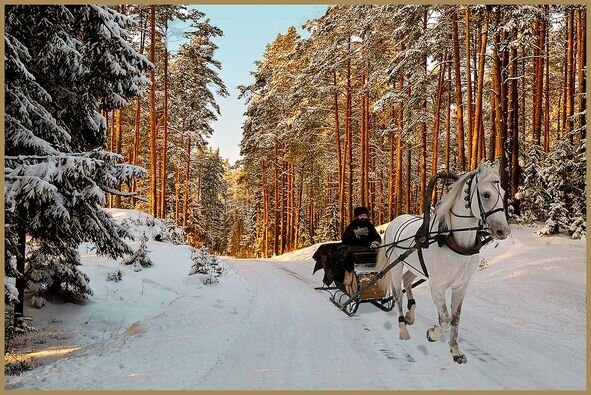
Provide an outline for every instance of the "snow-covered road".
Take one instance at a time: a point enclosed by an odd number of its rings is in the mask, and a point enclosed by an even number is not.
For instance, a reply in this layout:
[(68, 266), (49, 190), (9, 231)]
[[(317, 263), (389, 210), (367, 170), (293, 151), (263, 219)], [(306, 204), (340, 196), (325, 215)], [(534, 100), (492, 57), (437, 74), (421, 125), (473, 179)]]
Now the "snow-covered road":
[[(586, 388), (586, 319), (584, 243), (559, 237), (547, 239), (528, 250), (527, 245), (538, 239), (529, 229), (515, 232), (516, 237), (484, 252), (489, 266), (475, 274), (464, 304), (460, 334), (460, 345), (470, 361), (465, 366), (454, 363), (448, 349), (449, 331), (436, 344), (426, 341), (425, 332), (437, 320), (427, 284), (416, 287), (417, 320), (410, 330), (411, 340), (398, 340), (397, 313), (383, 311), (368, 303), (362, 304), (354, 317), (347, 317), (328, 300), (329, 293), (313, 289), (321, 284), (322, 271), (312, 276), (314, 247), (268, 260), (225, 260), (231, 268), (217, 285), (205, 286), (194, 276), (187, 276), (190, 265), (187, 248), (161, 243), (151, 243), (154, 267), (137, 273), (127, 269), (120, 283), (105, 282), (106, 273), (113, 271), (113, 263), (101, 258), (86, 256), (84, 270), (91, 278), (95, 294), (89, 303), (80, 306), (50, 303), (44, 309), (32, 312), (35, 324), (46, 332), (62, 334), (61, 347), (82, 346), (81, 350), (19, 376), (6, 377), (6, 389), (173, 389), (177, 390), (230, 389), (258, 390), (327, 389), (565, 390)], [(565, 256), (551, 257), (558, 247)]]

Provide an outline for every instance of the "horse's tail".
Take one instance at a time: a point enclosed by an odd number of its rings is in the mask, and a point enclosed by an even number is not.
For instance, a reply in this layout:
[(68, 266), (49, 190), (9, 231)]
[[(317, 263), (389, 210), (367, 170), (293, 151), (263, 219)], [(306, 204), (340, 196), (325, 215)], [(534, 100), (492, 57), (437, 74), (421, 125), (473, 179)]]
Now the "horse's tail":
[[(392, 282), (391, 271), (388, 271), (384, 277), (384, 278), (379, 281), (378, 284), (381, 290), (387, 295), (392, 295)], [(389, 264), (386, 252), (387, 248), (382, 246), (379, 250), (378, 253), (376, 265), (376, 270), (380, 271)], [(390, 222), (386, 228), (384, 233), (382, 245), (386, 245), (390, 242), (387, 238), (388, 230), (391, 224)]]

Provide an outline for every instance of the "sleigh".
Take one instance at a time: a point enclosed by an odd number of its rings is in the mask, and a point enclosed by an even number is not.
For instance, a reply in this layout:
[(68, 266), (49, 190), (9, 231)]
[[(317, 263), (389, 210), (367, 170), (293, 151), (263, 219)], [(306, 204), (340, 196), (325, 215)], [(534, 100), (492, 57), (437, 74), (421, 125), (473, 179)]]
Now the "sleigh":
[[(394, 301), (391, 295), (387, 295), (384, 287), (380, 287), (379, 283), (389, 271), (416, 251), (426, 247), (431, 243), (433, 238), (429, 236), (430, 210), (426, 209), (422, 219), (422, 225), (414, 238), (416, 242), (404, 252), (380, 270), (376, 269), (377, 261), (377, 251), (373, 250), (353, 253), (354, 264), (353, 279), (357, 287), (347, 287), (343, 286), (344, 269), (339, 269), (337, 257), (338, 249), (343, 243), (327, 243), (320, 246), (313, 257), (316, 263), (313, 273), (322, 268), (326, 272), (323, 281), (326, 286), (315, 289), (332, 291), (330, 301), (349, 316), (355, 315), (360, 303), (370, 302), (384, 311), (391, 311), (394, 306)], [(426, 207), (430, 207), (431, 199), (435, 184), (438, 179), (444, 179), (448, 184), (458, 179), (458, 176), (452, 173), (440, 172), (431, 178), (425, 196)], [(410, 286), (413, 288), (423, 283), (425, 279), (420, 279)], [(389, 248), (390, 246), (384, 245), (379, 248)], [(333, 282), (335, 286), (331, 286)]]
[[(378, 251), (369, 249), (365, 251), (359, 251), (352, 254), (354, 267), (351, 284), (345, 284), (345, 270), (339, 261), (338, 250), (342, 243), (329, 243), (321, 245), (312, 258), (317, 262), (313, 272), (324, 268), (324, 286), (315, 289), (331, 292), (330, 300), (338, 307), (345, 306), (342, 310), (350, 316), (356, 313), (360, 303), (368, 302), (385, 311), (390, 311), (394, 306), (394, 301), (377, 282), (372, 282), (379, 272), (376, 268)], [(352, 295), (356, 297), (346, 304)]]

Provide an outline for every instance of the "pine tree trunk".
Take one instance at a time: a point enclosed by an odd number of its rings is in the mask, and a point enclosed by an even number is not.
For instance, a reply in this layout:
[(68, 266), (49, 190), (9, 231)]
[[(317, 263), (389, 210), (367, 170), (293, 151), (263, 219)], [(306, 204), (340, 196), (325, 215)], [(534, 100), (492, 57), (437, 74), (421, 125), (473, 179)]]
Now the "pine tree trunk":
[[(140, 130), (141, 126), (141, 106), (140, 99), (138, 96), (136, 99), (135, 122), (133, 148), (132, 164), (138, 165), (139, 161)], [(145, 33), (147, 26), (147, 18), (144, 18), (144, 14), (143, 9), (140, 13), (140, 44), (139, 53), (143, 56), (146, 33)], [(137, 189), (136, 179), (134, 177), (132, 184), (132, 190), (134, 193)], [(132, 201), (135, 203), (135, 200)]]
[[(168, 132), (168, 50), (165, 39), (164, 58), (164, 102), (163, 139), (162, 157), (161, 168), (161, 175), (162, 173), (161, 181), (162, 185), (161, 189), (160, 208), (160, 214), (161, 218), (166, 218), (166, 210), (167, 168), (168, 161), (167, 158)], [(165, 27), (164, 31), (167, 32), (168, 21), (165, 21)]]
[[(550, 41), (548, 24), (545, 25), (546, 31), (545, 35), (546, 39), (544, 44), (545, 48), (546, 59), (545, 64), (545, 88), (544, 97), (545, 101), (544, 118), (544, 151), (549, 153), (549, 147), (550, 113), (550, 93), (549, 89), (550, 85), (550, 79), (549, 68), (550, 62), (549, 41)], [(550, 22), (549, 7), (550, 6), (546, 5), (544, 7), (546, 20)]]
[(279, 141), (275, 140), (274, 153), (274, 238), (273, 251), (274, 255), (279, 255), (279, 233), (280, 211), (279, 204), (279, 185), (278, 181), (279, 173), (278, 169), (279, 165), (278, 150), (278, 142)]
[(573, 60), (573, 19), (573, 11), (569, 10), (567, 13), (567, 41), (566, 64), (566, 74), (567, 78), (566, 85), (566, 98), (565, 103), (566, 107), (565, 124), (565, 131), (572, 143), (572, 137), (571, 133), (573, 129), (573, 123), (572, 116), (574, 112), (573, 109), (573, 92), (572, 88), (573, 84), (572, 82), (573, 78), (572, 68)]
[[(519, 149), (519, 97), (517, 77), (517, 49), (511, 49), (510, 72), (509, 78), (511, 82), (510, 89), (510, 105), (509, 112), (511, 120), (511, 167), (511, 182), (510, 195), (513, 200), (517, 192), (519, 180), (519, 165), (518, 161)], [(514, 200), (514, 208), (518, 214), (519, 212), (519, 206), (518, 201)], [(513, 37), (515, 39), (517, 34), (514, 30)]]
[[(178, 226), (180, 223), (180, 198), (181, 182), (181, 178), (180, 163), (176, 168), (176, 172), (175, 195), (175, 224)], [(180, 147), (184, 147), (184, 135), (181, 135)]]
[(464, 132), (463, 123), (462, 98), (461, 76), (460, 69), (460, 59), (459, 44), (458, 31), (457, 18), (455, 10), (451, 10), (454, 52), (454, 63), (455, 85), (456, 108), (457, 128), (458, 156), (458, 166), (460, 170), (465, 170), (466, 167), (464, 151)]
[[(155, 85), (155, 71), (151, 69), (150, 74), (151, 87), (150, 85), (150, 127), (151, 131), (150, 140), (151, 157), (150, 174), (150, 191), (149, 195), (150, 199), (150, 214), (156, 216), (158, 204), (157, 200), (157, 181), (156, 183), (157, 172), (156, 168), (157, 154), (156, 139), (157, 141), (156, 120)], [(155, 62), (155, 49), (156, 33), (155, 29), (156, 9), (156, 5), (151, 5), (151, 36), (150, 57), (150, 61), (153, 65)]]
[(577, 30), (578, 42), (577, 46), (578, 50), (578, 66), (577, 70), (578, 90), (577, 94), (578, 98), (578, 106), (577, 111), (578, 115), (577, 120), (578, 118), (577, 126), (580, 131), (577, 135), (577, 146), (580, 144), (581, 140), (586, 138), (586, 121), (584, 112), (586, 108), (586, 99), (585, 95), (586, 89), (586, 79), (585, 75), (586, 67), (586, 11), (579, 9), (577, 12)]
[[(419, 203), (419, 212), (423, 213), (424, 208), (426, 189), (426, 180), (427, 168), (426, 164), (427, 150), (427, 125), (426, 121), (420, 121), (420, 165), (419, 178), (420, 182), (419, 186), (420, 190)], [(423, 115), (427, 113), (427, 103), (426, 92), (423, 92), (423, 96), (421, 100), (421, 107)], [(426, 75), (427, 71), (427, 58), (425, 54), (422, 58), (423, 73)], [(427, 25), (427, 10), (425, 9), (423, 16), (423, 31), (426, 31)]]
[(388, 194), (388, 212), (387, 219), (391, 221), (395, 214), (395, 172), (395, 145), (396, 138), (394, 133), (389, 134), (389, 149), (390, 153), (389, 158), (389, 166), (388, 179), (389, 183)]
[[(339, 192), (341, 189), (344, 191), (343, 169), (340, 137), (339, 120), (338, 92), (337, 77), (336, 71), (333, 71), (334, 100), (334, 107), (335, 129), (335, 141), (337, 161), (337, 166), (339, 178), (338, 177), (339, 187)], [(342, 233), (343, 228), (344, 216), (344, 209), (342, 199), (342, 195), (339, 195), (339, 228)]]
[(396, 140), (397, 144), (396, 151), (396, 167), (395, 190), (395, 200), (394, 213), (392, 219), (401, 214), (402, 202), (402, 184), (403, 176), (402, 172), (403, 158), (402, 143), (402, 139), (399, 134)]
[(470, 6), (467, 4), (465, 11), (465, 40), (466, 62), (466, 75), (467, 81), (466, 85), (467, 99), (467, 110), (468, 114), (467, 118), (468, 128), (467, 138), (468, 152), (468, 167), (472, 167), (472, 143), (474, 127), (473, 124), (472, 99), (472, 87), (471, 64), (471, 56), (470, 58), (471, 48), (470, 15)]
[(406, 205), (405, 210), (406, 208), (406, 213), (410, 214), (411, 212), (411, 173), (412, 169), (411, 164), (412, 166), (411, 159), (411, 151), (412, 151), (410, 147), (408, 147), (407, 152), (406, 175), (407, 173), (406, 182), (406, 191), (405, 189), (406, 195)]
[(293, 233), (293, 240), (292, 247), (294, 250), (299, 248), (299, 238), (301, 215), (301, 211), (303, 196), (303, 178), (302, 174), (303, 170), (300, 168), (300, 175), (297, 200), (295, 210), (295, 229)]
[(537, 94), (535, 103), (536, 107), (534, 111), (535, 116), (534, 125), (534, 133), (533, 137), (534, 141), (539, 146), (541, 142), (541, 129), (542, 109), (543, 97), (544, 65), (544, 60), (546, 56), (544, 51), (546, 38), (545, 39), (546, 25), (543, 19), (539, 24), (539, 59), (537, 59), (536, 80), (536, 86), (535, 90)]
[(447, 57), (447, 50), (443, 56), (442, 61), (439, 67), (439, 72), (438, 81), (436, 102), (435, 109), (435, 115), (433, 131), (432, 163), (431, 172), (431, 176), (435, 176), (437, 172), (439, 139), (440, 117), (441, 102), (442, 98), (446, 67)]
[[(366, 119), (365, 104), (365, 96), (363, 93), (360, 98), (361, 99), (360, 112), (360, 137), (359, 154), (360, 182), (359, 181), (360, 188), (360, 204), (363, 206), (367, 206), (367, 188), (366, 171), (365, 167), (366, 163), (366, 157), (365, 159), (366, 152), (365, 143), (366, 145), (365, 130)], [(361, 77), (360, 89), (361, 93), (365, 84), (365, 70), (364, 70)]]
[(263, 203), (263, 241), (264, 251), (263, 255), (265, 258), (268, 257), (268, 221), (269, 201), (267, 188), (266, 181), (266, 172), (267, 172), (265, 159), (262, 162), (262, 181)]
[[(115, 109), (115, 120), (116, 118), (115, 126), (115, 133), (114, 131), (115, 142), (114, 146), (116, 154), (121, 154), (122, 148), (122, 128), (121, 109)], [(121, 195), (113, 195), (113, 207), (117, 208), (121, 208)], [(117, 190), (121, 190), (121, 186), (117, 186)]]
[(191, 137), (189, 136), (187, 140), (187, 146), (186, 153), (187, 157), (185, 170), (184, 191), (183, 214), (183, 228), (186, 229), (188, 221), (188, 210), (189, 188), (190, 169), (191, 151)]
[[(347, 222), (351, 222), (352, 218), (353, 204), (353, 168), (352, 151), (353, 153), (352, 144), (352, 127), (351, 123), (352, 117), (352, 109), (351, 86), (351, 61), (350, 56), (348, 60), (347, 87), (348, 95), (347, 122), (348, 144), (347, 150), (348, 160), (348, 199)], [(350, 44), (350, 37), (349, 39), (349, 46)]]
[(280, 210), (281, 220), (281, 241), (279, 247), (279, 254), (282, 255), (285, 251), (286, 228), (287, 224), (287, 208), (286, 210), (287, 202), (287, 195), (286, 191), (287, 183), (287, 162), (284, 161), (285, 155), (285, 146), (283, 142), (281, 145), (281, 181), (280, 192), (281, 206)]
[(471, 168), (475, 170), (481, 158), (480, 153), (482, 151), (481, 144), (483, 148), (484, 139), (482, 126), (482, 101), (484, 92), (484, 71), (486, 47), (487, 41), (488, 21), (489, 15), (487, 10), (485, 9), (483, 17), (484, 18), (480, 45), (481, 51), (479, 55), (477, 92), (476, 101), (476, 105), (473, 124), (474, 130), (472, 134), (472, 157)]
[(451, 89), (452, 91), (451, 84), (451, 64), (446, 71), (448, 71), (447, 86), (447, 103), (446, 108), (447, 106), (446, 117), (446, 131), (445, 154), (445, 166), (446, 172), (450, 172), (450, 159), (451, 125)]

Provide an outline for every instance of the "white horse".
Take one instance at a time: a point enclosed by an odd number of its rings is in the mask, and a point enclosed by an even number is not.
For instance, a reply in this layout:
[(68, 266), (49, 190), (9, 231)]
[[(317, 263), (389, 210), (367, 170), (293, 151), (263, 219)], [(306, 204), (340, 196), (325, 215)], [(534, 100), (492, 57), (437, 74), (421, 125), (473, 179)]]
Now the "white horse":
[[(510, 234), (511, 230), (506, 220), (503, 203), (504, 191), (500, 185), (499, 164), (496, 160), (492, 165), (482, 162), (476, 170), (465, 174), (450, 186), (449, 192), (440, 200), (429, 226), (430, 235), (436, 234), (445, 235), (453, 234), (452, 241), (448, 236), (446, 244), (440, 245), (435, 243), (422, 250), (426, 272), (425, 274), (416, 251), (389, 271), (382, 282), (382, 286), (388, 288), (398, 306), (399, 316), (400, 339), (404, 340), (411, 339), (406, 326), (414, 323), (416, 305), (412, 295), (411, 285), (414, 278), (419, 277), (428, 279), (431, 290), (432, 299), (438, 311), (439, 323), (427, 331), (428, 341), (437, 341), (441, 336), (443, 331), (451, 325), (450, 350), (454, 360), (459, 363), (467, 363), (467, 358), (458, 346), (458, 332), (462, 303), (470, 280), (480, 261), (478, 250), (481, 245), (479, 227), (488, 226), (493, 238), (504, 239)], [(414, 245), (416, 234), (422, 223), (422, 216), (400, 215), (387, 225), (383, 240), (384, 247), (380, 249), (377, 268), (383, 268)], [(406, 290), (408, 301), (408, 312), (404, 317), (402, 306), (402, 281)], [(451, 317), (448, 311), (444, 294), (449, 287), (452, 291), (451, 298)], [(406, 265), (407, 271), (403, 274), (403, 269)]]

